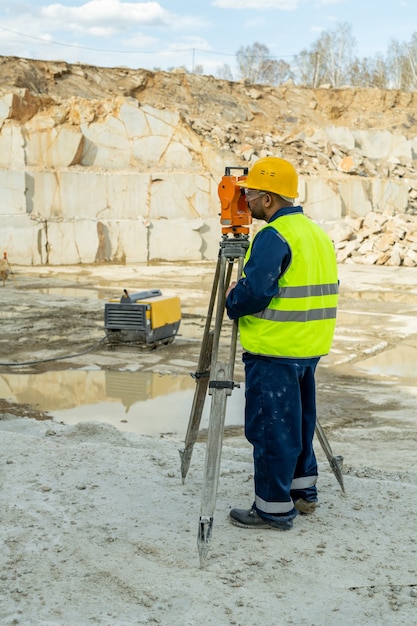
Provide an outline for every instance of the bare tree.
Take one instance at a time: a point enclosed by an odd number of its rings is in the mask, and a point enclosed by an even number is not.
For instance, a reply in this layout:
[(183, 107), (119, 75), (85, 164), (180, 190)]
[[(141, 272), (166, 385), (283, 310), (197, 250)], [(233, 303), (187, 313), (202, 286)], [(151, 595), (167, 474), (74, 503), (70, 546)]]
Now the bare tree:
[(366, 57), (362, 59), (355, 58), (350, 67), (350, 84), (357, 87), (385, 89), (389, 88), (390, 83), (389, 78), (389, 73), (386, 62), (381, 54), (378, 54), (373, 57)]
[[(325, 83), (334, 88), (349, 85), (367, 88), (409, 90), (417, 90), (417, 32), (413, 33), (410, 41), (405, 44), (392, 39), (385, 55), (379, 53), (372, 57), (359, 58), (355, 56), (356, 43), (350, 23), (339, 23), (334, 30), (322, 32), (309, 49), (302, 50), (295, 58), (294, 67), (282, 59), (273, 58), (266, 45), (256, 42), (249, 46), (241, 46), (236, 53), (238, 78), (246, 80), (253, 84), (281, 84), (290, 78), (309, 87), (316, 88)], [(234, 80), (229, 66), (225, 64), (218, 72), (218, 76), (227, 80)]]
[(326, 81), (326, 76), (324, 67), (322, 63), (322, 57), (321, 52), (317, 49), (309, 51), (304, 50), (296, 57), (297, 73), (300, 82), (308, 87), (315, 88)]
[(228, 64), (224, 64), (220, 67), (219, 67), (216, 73), (216, 76), (221, 79), (229, 81), (233, 81), (233, 75), (230, 67)]
[(310, 50), (303, 50), (297, 57), (297, 61), (298, 71), (301, 81), (308, 86), (315, 87), (323, 83), (328, 83), (333, 87), (337, 88), (344, 84), (348, 83), (350, 76), (350, 69), (353, 61), (356, 42), (352, 34), (352, 28), (350, 24), (346, 23), (341, 23), (332, 31), (323, 31)]
[(407, 51), (409, 68), (410, 68), (411, 87), (416, 90), (417, 86), (417, 31), (412, 36), (410, 44), (406, 45)]
[(392, 40), (389, 45), (387, 55), (387, 65), (389, 73), (390, 83), (391, 88), (396, 89), (405, 89), (407, 81), (407, 73), (406, 60), (404, 56), (403, 45), (396, 40)]
[(278, 60), (271, 57), (269, 49), (263, 44), (255, 42), (252, 46), (240, 47), (236, 53), (238, 72), (240, 78), (246, 80), (252, 84), (269, 84), (274, 85), (279, 84), (293, 77), (290, 65), (285, 60)]

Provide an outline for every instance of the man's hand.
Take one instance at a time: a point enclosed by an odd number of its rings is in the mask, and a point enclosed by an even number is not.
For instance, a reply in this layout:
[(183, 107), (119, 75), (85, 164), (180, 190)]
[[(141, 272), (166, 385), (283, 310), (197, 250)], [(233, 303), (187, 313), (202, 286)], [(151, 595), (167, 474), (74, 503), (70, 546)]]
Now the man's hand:
[(229, 286), (226, 292), (226, 299), (229, 294), (234, 288), (237, 284), (237, 281), (233, 281)]

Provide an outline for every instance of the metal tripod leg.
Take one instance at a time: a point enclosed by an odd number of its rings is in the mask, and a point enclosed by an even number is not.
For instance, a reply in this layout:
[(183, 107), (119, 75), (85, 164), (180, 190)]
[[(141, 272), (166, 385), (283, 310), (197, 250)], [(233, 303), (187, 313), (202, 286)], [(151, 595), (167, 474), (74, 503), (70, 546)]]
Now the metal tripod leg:
[[(218, 362), (217, 358), (225, 301), (225, 290), (229, 283), (231, 269), (229, 265), (229, 272), (226, 282), (224, 278), (224, 274), (220, 274), (218, 305), (213, 344), (213, 361), (209, 386), (209, 390), (212, 396), (205, 461), (203, 485), (198, 533), (198, 549), (200, 560), (200, 567), (204, 566), (211, 540), (215, 507), (216, 503), (224, 429), (227, 398), (232, 392), (235, 385), (233, 381), (233, 375), (236, 352), (238, 326), (236, 320), (233, 324), (229, 350), (229, 359), (227, 363)], [(238, 278), (241, 274), (243, 266), (243, 257), (240, 257), (238, 268)], [(223, 271), (227, 259), (222, 259)]]
[(189, 469), (192, 453), (198, 434), (208, 386), (213, 344), (213, 331), (211, 331), (211, 326), (215, 302), (217, 297), (221, 263), (220, 251), (216, 267), (209, 304), (197, 370), (193, 376), (196, 382), (196, 386), (186, 435), (184, 448), (179, 451), (181, 460), (181, 470), (182, 480), (184, 484)]
[[(229, 284), (233, 266), (232, 262), (228, 264), (224, 284), (219, 288), (220, 273), (225, 271), (224, 258), (224, 248), (220, 247), (208, 309), (197, 370), (192, 376), (196, 381), (196, 386), (186, 434), (184, 448), (180, 451), (182, 480), (184, 484), (188, 472), (195, 443), (197, 439), (206, 397), (209, 381), (209, 376), (212, 362), (217, 358), (217, 347), (213, 359), (213, 345), (215, 329), (211, 329), (214, 307), (217, 299), (218, 305), (217, 320), (220, 314), (223, 319), (225, 296), (225, 290)], [(238, 254), (244, 255), (246, 247), (240, 248), (239, 244)], [(217, 346), (220, 338), (221, 323), (217, 333)]]
[(340, 456), (334, 456), (329, 442), (325, 433), (317, 417), (315, 432), (318, 439), (326, 456), (330, 466), (341, 488), (343, 493), (345, 492), (342, 469), (341, 466), (343, 458)]

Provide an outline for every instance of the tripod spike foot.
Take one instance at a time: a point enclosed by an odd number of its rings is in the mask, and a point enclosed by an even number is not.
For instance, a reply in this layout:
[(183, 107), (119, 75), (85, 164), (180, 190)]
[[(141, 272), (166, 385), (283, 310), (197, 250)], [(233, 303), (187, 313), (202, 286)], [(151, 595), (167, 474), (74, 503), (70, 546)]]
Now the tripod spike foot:
[(181, 470), (182, 482), (184, 485), (186, 478), (189, 469), (191, 458), (191, 450), (186, 448), (179, 450), (179, 453), (181, 461)]
[(203, 568), (205, 567), (206, 559), (210, 546), (211, 542), (212, 531), (213, 525), (213, 517), (204, 516), (200, 516), (198, 534), (198, 549), (200, 560), (200, 567)]

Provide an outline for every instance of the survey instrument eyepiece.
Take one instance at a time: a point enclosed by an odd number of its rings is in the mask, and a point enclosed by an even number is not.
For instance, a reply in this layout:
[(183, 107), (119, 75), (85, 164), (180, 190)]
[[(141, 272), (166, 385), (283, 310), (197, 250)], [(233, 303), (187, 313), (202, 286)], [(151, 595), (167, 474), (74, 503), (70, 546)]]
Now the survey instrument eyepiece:
[[(221, 204), (221, 214), (222, 234), (226, 235), (230, 233), (236, 235), (249, 233), (249, 227), (252, 222), (252, 216), (249, 210), (244, 194), (243, 188), (238, 186), (236, 182), (245, 180), (248, 174), (248, 168), (244, 167), (225, 167), (225, 174), (222, 178), (218, 186), (218, 193)], [(232, 170), (240, 170), (240, 175), (231, 174)]]

